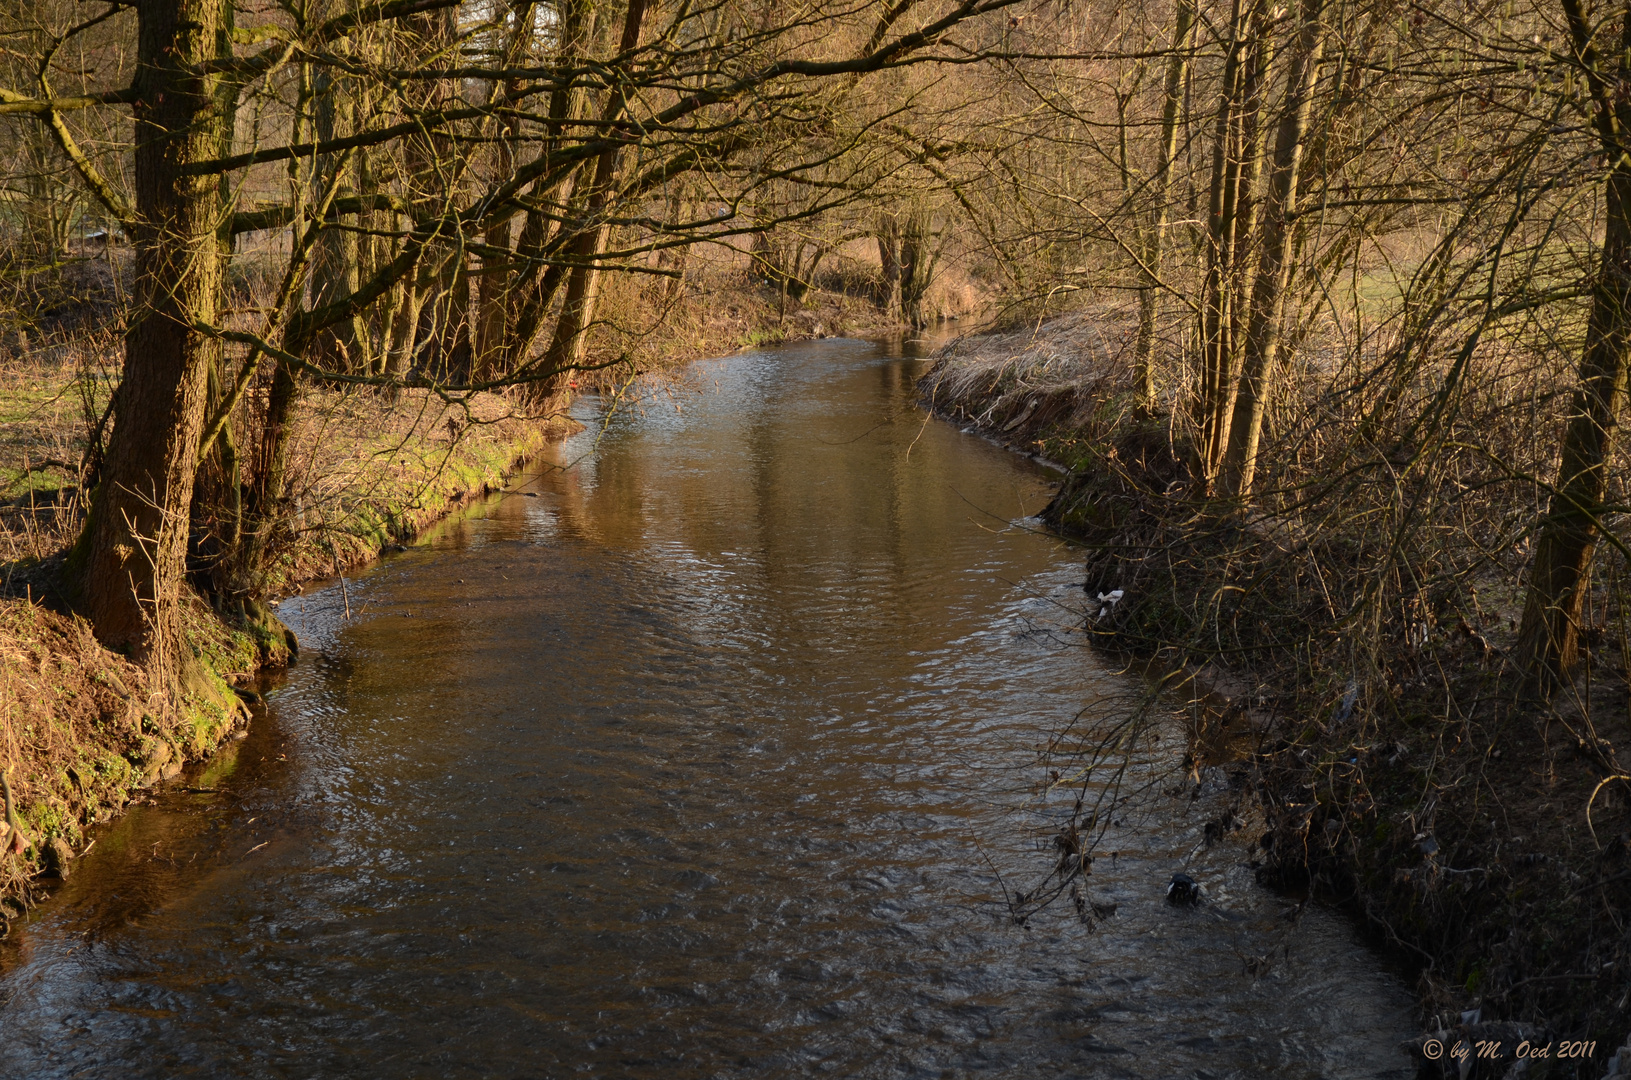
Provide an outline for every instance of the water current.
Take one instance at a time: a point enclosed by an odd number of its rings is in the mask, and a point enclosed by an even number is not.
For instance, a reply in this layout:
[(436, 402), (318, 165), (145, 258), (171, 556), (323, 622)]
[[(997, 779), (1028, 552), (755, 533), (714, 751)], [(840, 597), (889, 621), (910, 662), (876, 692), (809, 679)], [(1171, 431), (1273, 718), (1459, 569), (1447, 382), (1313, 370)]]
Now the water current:
[[(1047, 873), (1046, 840), (1072, 795), (1045, 792), (1037, 753), (1053, 730), (1101, 722), (1141, 687), (1082, 643), (1081, 557), (1035, 525), (1054, 479), (1046, 469), (917, 409), (912, 385), (927, 363), (899, 347), (831, 340), (747, 354), (697, 367), (694, 390), (582, 413), (589, 425), (488, 500), (357, 580), (315, 589), (280, 606), (306, 648), (242, 739), (100, 832), (68, 882), (0, 945), (0, 1077), (52, 1077), (1369, 1077), (1410, 1075), (1398, 1042), (1411, 1032), (1411, 996), (1338, 915), (1277, 897), (1254, 884), (1244, 844), (1203, 845), (1204, 805), (1155, 794), (1112, 819), (1085, 893), (1112, 914), (1087, 927), (1067, 897), (1018, 926), (1003, 898)], [(1164, 904), (1163, 887), (1177, 869), (1201, 879), (1210, 900), (1194, 910)]]

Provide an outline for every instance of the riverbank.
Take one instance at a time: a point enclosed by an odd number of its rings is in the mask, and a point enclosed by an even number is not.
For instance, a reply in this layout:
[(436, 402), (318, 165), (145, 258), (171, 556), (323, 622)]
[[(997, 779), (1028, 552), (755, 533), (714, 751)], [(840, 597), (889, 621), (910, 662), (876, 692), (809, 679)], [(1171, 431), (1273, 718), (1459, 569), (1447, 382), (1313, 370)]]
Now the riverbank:
[[(1477, 1011), (1479, 1020), (1520, 1022), (1537, 1035), (1595, 1041), (1592, 1057), (1529, 1075), (1597, 1076), (1627, 1034), (1631, 983), (1631, 824), (1619, 747), (1627, 738), (1628, 639), (1619, 557), (1604, 558), (1594, 602), (1593, 652), (1584, 677), (1543, 704), (1531, 697), (1507, 657), (1521, 609), (1525, 546), (1493, 544), (1509, 532), (1491, 503), (1422, 511), (1424, 534), (1370, 527), (1400, 493), (1311, 486), (1321, 461), (1308, 447), (1272, 447), (1275, 486), (1250, 512), (1209, 506), (1200, 498), (1181, 424), (1140, 410), (1130, 368), (1132, 313), (1105, 308), (951, 344), (919, 387), (934, 410), (1021, 451), (1062, 462), (1070, 471), (1044, 517), (1053, 528), (1086, 544), (1088, 592), (1117, 597), (1088, 628), (1101, 647), (1187, 674), (1185, 691), (1166, 704), (1189, 724), (1192, 776), (1217, 763), (1246, 770), (1269, 824), (1259, 839), (1259, 878), (1277, 887), (1310, 890), (1353, 911), (1380, 945), (1416, 973), (1427, 1028)], [(1441, 517), (1462, 514), (1452, 530)]]
[[(389, 403), (374, 396), (315, 391), (306, 394), (296, 415), (289, 456), (294, 519), (260, 573), (232, 602), (189, 589), (183, 603), (183, 626), (197, 664), (179, 695), (152, 685), (142, 668), (101, 646), (63, 598), (59, 575), (66, 551), (82, 523), (83, 505), (65, 466), (78, 458), (73, 416), (56, 410), (78, 392), (79, 368), (41, 365), (9, 373), (20, 394), (0, 397), (8, 416), (6, 535), (10, 548), (0, 603), (0, 757), (8, 767), (23, 848), (0, 860), (0, 922), (21, 912), (70, 867), (91, 826), (115, 816), (144, 790), (177, 775), (186, 763), (206, 758), (247, 724), (255, 673), (289, 663), (297, 645), (262, 599), (299, 589), (305, 581), (351, 572), (503, 482), (505, 475), (573, 426), (559, 419), (530, 417), (507, 397), (487, 394), (454, 406), (420, 392), (405, 392)], [(40, 449), (48, 439), (69, 452), (49, 456)]]
[[(149, 787), (175, 777), (188, 761), (202, 760), (246, 727), (255, 673), (290, 662), (295, 644), (264, 600), (298, 591), (307, 581), (353, 572), (504, 483), (507, 475), (579, 425), (559, 413), (540, 417), (520, 393), (484, 394), (453, 402), (417, 389), (386, 397), (367, 390), (306, 387), (291, 425), (286, 486), (294, 516), (250, 579), (233, 581), (230, 603), (189, 592), (182, 621), (198, 664), (179, 700), (150, 685), (142, 669), (99, 645), (63, 595), (58, 577), (66, 551), (81, 530), (85, 508), (79, 485), (92, 433), (116, 385), (122, 344), (110, 328), (114, 307), (93, 288), (78, 300), (82, 318), (62, 320), (48, 334), (14, 338), (0, 377), (0, 592), (0, 760), (8, 770), (21, 838), (0, 825), (0, 841), (22, 849), (0, 857), (0, 930), (70, 869), (91, 825), (111, 819)], [(890, 323), (865, 298), (821, 292), (789, 310), (781, 296), (763, 284), (714, 276), (690, 286), (674, 313), (678, 328), (666, 341), (632, 349), (626, 337), (607, 329), (591, 343), (590, 362), (608, 366), (571, 380), (573, 391), (623, 392), (634, 379), (764, 342), (886, 329)]]

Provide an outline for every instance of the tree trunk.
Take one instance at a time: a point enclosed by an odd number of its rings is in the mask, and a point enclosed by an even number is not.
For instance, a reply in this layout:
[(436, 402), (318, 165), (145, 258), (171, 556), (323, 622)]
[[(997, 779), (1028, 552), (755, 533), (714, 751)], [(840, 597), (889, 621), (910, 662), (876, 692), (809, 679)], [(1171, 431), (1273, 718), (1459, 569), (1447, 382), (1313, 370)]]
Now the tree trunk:
[(1258, 153), (1257, 122), (1265, 64), (1272, 57), (1262, 38), (1258, 7), (1255, 1), (1244, 17), (1244, 54), (1236, 80), (1238, 98), (1225, 166), (1222, 214), (1215, 237), (1218, 294), (1210, 311), (1217, 320), (1210, 339), (1211, 397), (1205, 423), (1205, 474), (1210, 484), (1216, 477), (1229, 438), (1241, 349), (1241, 279), (1246, 272), (1251, 238), (1251, 198), (1262, 156)]
[(1563, 0), (1578, 63), (1586, 69), (1597, 108), (1594, 117), (1603, 148), (1612, 167), (1606, 182), (1606, 226), (1584, 351), (1561, 448), (1560, 469), (1546, 515), (1541, 517), (1517, 651), (1541, 685), (1568, 675), (1580, 659), (1581, 618), (1609, 482), (1608, 465), (1614, 451), (1620, 419), (1626, 403), (1628, 364), (1631, 359), (1631, 158), (1627, 157), (1626, 134), (1631, 128), (1631, 104), (1620, 90), (1631, 75), (1631, 2), (1623, 10), (1623, 38), (1615, 80), (1603, 79), (1578, 0)]
[(173, 686), (183, 656), (176, 612), (183, 584), (189, 513), (214, 342), (194, 326), (216, 322), (220, 284), (216, 177), (183, 174), (183, 167), (218, 153), (220, 118), (214, 108), (215, 78), (188, 72), (216, 59), (220, 0), (142, 0), (138, 5), (134, 158), (135, 219), (130, 228), (136, 257), (133, 296), (117, 415), (101, 481), (71, 566), (80, 606), (104, 644), (137, 657)]
[(1188, 2), (1180, 2), (1177, 8), (1172, 45), (1166, 76), (1157, 169), (1151, 185), (1154, 210), (1143, 249), (1142, 287), (1139, 292), (1139, 324), (1135, 355), (1135, 371), (1143, 407), (1152, 412), (1157, 404), (1153, 359), (1154, 335), (1169, 208), (1172, 166), (1176, 157), (1180, 111), (1188, 63), (1188, 44), (1194, 21), (1194, 9)]
[[(329, 227), (319, 234), (311, 262), (310, 309), (317, 309), (343, 300), (357, 291), (360, 283), (360, 252), (358, 235), (353, 228)], [(342, 321), (338, 326), (318, 332), (310, 343), (308, 360), (331, 370), (354, 374), (366, 371), (369, 359), (362, 354), (368, 336), (360, 314)], [(332, 69), (323, 66), (314, 73), (314, 136), (321, 142), (352, 135), (350, 119), (351, 103), (343, 99)], [(347, 154), (321, 154), (310, 179), (311, 198), (317, 201), (334, 182), (336, 170), (350, 167)], [(355, 225), (355, 219), (348, 221), (334, 213), (331, 222), (332, 226)], [(351, 194), (344, 187), (339, 194)]]
[[(484, 273), (479, 280), (473, 340), (474, 354), (472, 373), (475, 378), (484, 380), (496, 377), (501, 366), (510, 292), (516, 275), (513, 269), (503, 265), (510, 262), (515, 235), (513, 215), (506, 213), (488, 225), (483, 238), (485, 245), (495, 253), (482, 256)], [(514, 66), (531, 47), (537, 20), (533, 0), (520, 0), (512, 4), (510, 34), (506, 50), (506, 65)], [(512, 176), (516, 166), (515, 147), (522, 130), (519, 119), (512, 116), (499, 120), (494, 158), (498, 176)], [(521, 85), (514, 79), (492, 85), (488, 101), (495, 100), (500, 89), (514, 91)]]
[(901, 251), (899, 222), (892, 214), (880, 215), (877, 231), (877, 241), (880, 258), (884, 313), (893, 319), (901, 316)]
[[(566, 272), (560, 262), (545, 266), (536, 260), (510, 277), (506, 291), (505, 330), (496, 362), (506, 375), (524, 365)], [(554, 217), (563, 212), (575, 189), (576, 171), (549, 184), (535, 185), (530, 198), (542, 208), (527, 212), (515, 248), (518, 259), (541, 260), (557, 238)], [(582, 60), (595, 19), (586, 0), (564, 0), (557, 7), (558, 28), (557, 66), (567, 72)], [(567, 124), (579, 114), (583, 92), (574, 86), (562, 85), (550, 93), (544, 143), (539, 157), (545, 164), (563, 142)]]
[(1276, 362), (1290, 266), (1291, 218), (1296, 208), (1303, 143), (1307, 132), (1324, 39), (1320, 21), (1324, 0), (1305, 0), (1302, 26), (1288, 73), (1286, 104), (1277, 133), (1272, 176), (1263, 229), (1260, 259), (1251, 301), (1243, 368), (1233, 409), (1229, 440), (1222, 467), (1222, 489), (1227, 496), (1243, 498), (1251, 494), (1270, 378)]
[[(598, 304), (600, 270), (598, 263), (606, 248), (610, 227), (603, 219), (611, 196), (619, 155), (615, 147), (599, 154), (591, 188), (583, 204), (588, 225), (571, 244), (573, 263), (555, 333), (543, 361), (542, 369), (551, 376), (548, 384), (549, 396), (557, 396), (557, 374), (581, 364), (588, 331), (593, 324)], [(637, 47), (646, 0), (630, 0), (618, 53), (625, 54)], [(602, 116), (603, 125), (609, 126), (622, 114), (624, 102), (622, 86), (612, 89)]]
[(381, 334), (387, 344), (385, 370), (397, 383), (405, 380), (415, 366), (415, 349), (422, 306), (427, 290), (418, 285), (419, 267), (417, 261), (393, 288), (388, 325)]
[[(475, 338), (474, 377), (484, 380), (499, 376), (509, 307), (509, 296), (514, 276), (513, 270), (495, 270), (494, 264), (509, 257), (513, 241), (513, 218), (505, 216), (488, 227), (484, 236), (484, 244), (505, 254), (482, 256), (486, 271), (480, 279), (478, 287), (478, 323)], [(500, 169), (513, 169), (513, 155), (510, 142), (506, 140), (500, 142)]]
[[(215, 534), (220, 548), (211, 576), (216, 592), (229, 590), (237, 566), (243, 519), (241, 472), (234, 428), (229, 415), (209, 452), (218, 468), (218, 490), (213, 493), (214, 506), (203, 506), (195, 485), (193, 519), (201, 508), (215, 520)], [(235, 247), (231, 224), (238, 190), (231, 177), (224, 174), (217, 182), (218, 207), (217, 246), (221, 263), (220, 274), (225, 281)], [(224, 77), (216, 86), (219, 144), (217, 152), (222, 156), (232, 154), (236, 135), (236, 116), (242, 83)], [(212, 417), (223, 403), (227, 381), (221, 344), (218, 340), (213, 345), (207, 380), (206, 415)], [(219, 0), (220, 22), (216, 29), (216, 51), (219, 56), (231, 56), (235, 13), (232, 0)]]
[(1202, 429), (1198, 463), (1209, 478), (1217, 461), (1220, 409), (1231, 351), (1228, 333), (1231, 322), (1228, 309), (1236, 215), (1237, 178), (1239, 165), (1237, 147), (1243, 62), (1246, 46), (1245, 25), (1248, 13), (1243, 0), (1234, 0), (1214, 136), (1214, 157), (1209, 196), (1206, 266), (1202, 303), (1202, 367), (1196, 419)]
[(472, 303), (468, 254), (460, 250), (449, 263), (444, 285), (447, 309), (446, 346), (443, 352), (442, 377), (453, 383), (468, 383), (473, 376), (475, 352), (473, 321), (476, 309)]

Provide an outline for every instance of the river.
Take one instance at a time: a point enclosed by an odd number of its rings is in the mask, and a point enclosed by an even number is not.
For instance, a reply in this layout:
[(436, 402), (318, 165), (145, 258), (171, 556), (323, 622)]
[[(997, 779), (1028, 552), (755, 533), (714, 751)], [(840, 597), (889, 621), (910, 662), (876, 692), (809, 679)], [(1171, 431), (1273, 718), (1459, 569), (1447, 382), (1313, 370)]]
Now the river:
[[(1067, 897), (1018, 926), (1002, 898), (1047, 873), (1046, 841), (1071, 796), (1044, 793), (1038, 752), (1051, 730), (1098, 722), (1140, 688), (1081, 641), (1080, 556), (1034, 526), (1053, 479), (1045, 469), (919, 411), (912, 386), (927, 362), (885, 345), (830, 340), (741, 355), (695, 368), (696, 391), (632, 402), (560, 446), (495, 496), (362, 577), (282, 603), (306, 648), (244, 738), (102, 831), (67, 883), (0, 946), (0, 1075), (8, 1077), (756, 1077), (807, 1076), (1409, 1077), (1399, 1041), (1413, 1033), (1411, 995), (1337, 915), (1312, 906), (1293, 922), (1289, 902), (1254, 885), (1244, 845), (1200, 843), (1205, 807), (1153, 794), (1112, 819), (1085, 893), (1111, 915), (1085, 926)], [(1187, 910), (1163, 902), (1166, 880), (1182, 868), (1203, 882), (1209, 903)]]

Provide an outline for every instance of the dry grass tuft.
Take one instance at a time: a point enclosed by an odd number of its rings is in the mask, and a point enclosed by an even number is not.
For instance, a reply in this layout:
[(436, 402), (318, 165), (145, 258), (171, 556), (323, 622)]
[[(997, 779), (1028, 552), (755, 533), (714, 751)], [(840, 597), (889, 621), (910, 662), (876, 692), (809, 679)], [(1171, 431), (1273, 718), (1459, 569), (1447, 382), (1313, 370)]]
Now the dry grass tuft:
[(977, 425), (1019, 449), (1053, 455), (1044, 445), (1051, 435), (1080, 439), (1121, 426), (1135, 408), (1132, 351), (1135, 313), (1123, 307), (1101, 306), (1000, 332), (961, 337), (941, 350), (937, 363), (919, 386), (924, 400), (932, 408), (958, 421)]
[(8, 769), (19, 810), (35, 843), (27, 858), (0, 857), (0, 895), (16, 894), (39, 868), (44, 843), (57, 837), (77, 846), (84, 824), (106, 818), (123, 806), (134, 783), (142, 777), (139, 762), (151, 759), (164, 732), (159, 719), (171, 713), (167, 702), (154, 697), (143, 669), (98, 644), (87, 623), (23, 601), (0, 599), (0, 768)]

